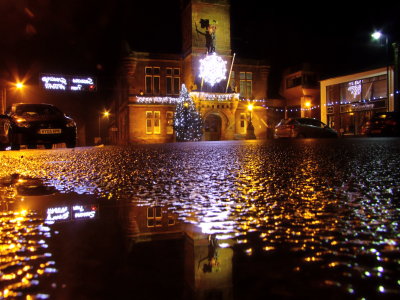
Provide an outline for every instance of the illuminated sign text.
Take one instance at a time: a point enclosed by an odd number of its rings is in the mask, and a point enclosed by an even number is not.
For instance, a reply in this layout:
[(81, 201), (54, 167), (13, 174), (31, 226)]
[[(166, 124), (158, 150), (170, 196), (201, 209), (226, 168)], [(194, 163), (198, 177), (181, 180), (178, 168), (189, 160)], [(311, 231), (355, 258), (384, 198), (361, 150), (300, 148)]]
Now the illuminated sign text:
[(42, 75), (40, 78), (40, 82), (42, 87), (47, 90), (70, 91), (96, 91), (96, 85), (95, 78), (91, 77), (75, 76), (53, 75)]

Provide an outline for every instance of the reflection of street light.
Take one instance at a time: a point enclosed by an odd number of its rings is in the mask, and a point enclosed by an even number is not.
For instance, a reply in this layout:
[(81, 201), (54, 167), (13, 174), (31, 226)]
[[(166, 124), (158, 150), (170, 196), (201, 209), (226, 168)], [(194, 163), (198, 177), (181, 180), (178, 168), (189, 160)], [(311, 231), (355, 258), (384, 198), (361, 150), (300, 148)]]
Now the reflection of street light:
[(256, 139), (256, 137), (254, 133), (254, 127), (252, 123), (252, 111), (254, 107), (254, 106), (251, 102), (249, 105), (248, 103), (247, 109), (249, 112), (249, 120), (248, 125), (246, 131), (246, 139)]

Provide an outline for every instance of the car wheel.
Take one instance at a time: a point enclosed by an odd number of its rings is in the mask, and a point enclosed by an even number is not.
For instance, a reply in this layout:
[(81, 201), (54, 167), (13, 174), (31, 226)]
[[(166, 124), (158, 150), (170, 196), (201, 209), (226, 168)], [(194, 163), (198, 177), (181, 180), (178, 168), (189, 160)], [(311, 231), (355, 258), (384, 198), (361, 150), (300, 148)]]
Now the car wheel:
[(37, 148), (36, 144), (28, 144), (27, 147), (29, 149), (36, 149)]
[(48, 143), (44, 144), (45, 149), (52, 149), (53, 144), (51, 143)]
[(0, 144), (0, 151), (2, 151), (6, 150), (6, 145), (2, 144)]
[(14, 144), (14, 142), (11, 146), (11, 150), (20, 150), (20, 144)]

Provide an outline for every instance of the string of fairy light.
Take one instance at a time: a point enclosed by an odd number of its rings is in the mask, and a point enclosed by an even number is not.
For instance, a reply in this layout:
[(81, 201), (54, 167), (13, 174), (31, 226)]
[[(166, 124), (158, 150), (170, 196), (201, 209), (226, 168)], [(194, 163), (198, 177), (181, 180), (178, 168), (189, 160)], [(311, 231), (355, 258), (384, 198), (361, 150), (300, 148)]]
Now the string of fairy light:
[[(337, 101), (328, 101), (328, 103), (317, 105), (312, 105), (308, 102), (304, 106), (286, 107), (281, 106), (275, 107), (266, 104), (267, 100), (263, 99), (249, 99), (241, 98), (239, 93), (217, 93), (201, 92), (195, 91), (187, 94), (193, 99), (197, 99), (201, 101), (225, 102), (230, 101), (237, 101), (251, 103), (261, 103), (257, 106), (263, 107), (268, 110), (271, 110), (279, 112), (289, 111), (290, 112), (307, 111), (319, 109), (323, 106), (326, 107), (331, 107), (335, 105), (352, 105), (354, 109), (359, 109), (364, 108), (369, 105), (370, 102), (374, 102), (387, 98), (385, 97), (374, 97), (370, 99), (357, 99), (362, 93), (362, 80), (358, 80), (353, 82), (348, 83), (347, 91), (355, 98), (351, 100), (344, 99)], [(225, 74), (227, 70), (226, 65), (228, 63), (215, 53), (211, 53), (206, 55), (203, 59), (200, 59), (199, 77), (212, 86), (226, 78)], [(149, 104), (165, 104), (178, 105), (181, 100), (182, 102), (182, 94), (181, 97), (145, 97), (141, 96), (136, 98), (136, 103)]]
[[(251, 99), (239, 98), (239, 94), (235, 93), (225, 94), (212, 93), (198, 92), (190, 92), (189, 94), (192, 98), (195, 97), (204, 101), (218, 101), (223, 102), (230, 101), (234, 99), (241, 102), (252, 103), (264, 103), (268, 101), (264, 99)], [(276, 107), (261, 104), (260, 106), (265, 108), (269, 110), (280, 111), (282, 112), (286, 110), (291, 112), (306, 111), (318, 109), (322, 106), (327, 107), (340, 104), (341, 105), (346, 105), (351, 104), (355, 106), (361, 104), (366, 104), (384, 99), (386, 97), (382, 97), (378, 98), (374, 98), (369, 100), (353, 101), (348, 101), (346, 100), (329, 102), (329, 103), (321, 105), (315, 105), (310, 107), (302, 108), (299, 107), (293, 108)], [(143, 104), (167, 104), (176, 105), (180, 101), (180, 97), (145, 97), (141, 96), (136, 98), (136, 102)]]
[[(340, 101), (330, 101), (326, 104), (319, 105), (313, 105), (309, 102), (305, 103), (304, 107), (298, 106), (292, 107), (288, 106), (284, 107), (283, 106), (275, 107), (266, 104), (267, 100), (263, 99), (249, 99), (241, 98), (239, 93), (214, 93), (193, 91), (189, 93), (185, 87), (185, 92), (188, 97), (202, 101), (224, 102), (231, 101), (235, 101), (259, 104), (258, 106), (263, 107), (268, 110), (284, 112), (286, 111), (290, 112), (307, 111), (318, 109), (322, 106), (327, 107), (340, 104), (343, 105), (352, 105), (355, 109), (365, 107), (369, 102), (376, 101), (383, 99), (385, 97), (375, 97), (371, 99), (362, 99), (364, 100), (353, 99), (352, 101), (343, 99)], [(224, 79), (226, 79), (226, 61), (214, 53), (208, 54), (200, 61), (199, 77), (212, 86)], [(136, 98), (136, 103), (147, 104), (162, 104), (179, 105), (180, 101), (182, 101), (182, 93), (179, 98), (170, 96), (162, 97), (145, 97), (141, 96)], [(348, 83), (347, 91), (355, 98), (361, 95), (362, 90), (361, 81), (356, 81)]]

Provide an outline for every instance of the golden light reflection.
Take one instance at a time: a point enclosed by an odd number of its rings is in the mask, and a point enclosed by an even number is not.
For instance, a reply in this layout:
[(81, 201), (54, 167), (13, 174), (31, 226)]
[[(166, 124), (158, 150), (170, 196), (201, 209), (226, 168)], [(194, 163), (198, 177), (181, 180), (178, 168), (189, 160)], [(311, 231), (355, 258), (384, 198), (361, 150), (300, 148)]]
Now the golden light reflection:
[[(346, 161), (348, 150), (342, 152), (319, 147), (320, 141), (294, 141), (274, 142), (246, 145), (235, 144), (234, 150), (225, 151), (225, 147), (207, 145), (206, 151), (187, 151), (168, 161), (163, 161), (163, 155), (149, 153), (143, 148), (144, 167), (138, 163), (133, 170), (126, 167), (127, 177), (145, 181), (143, 186), (137, 183), (138, 201), (170, 201), (175, 205), (176, 211), (182, 213), (182, 219), (193, 224), (201, 223), (205, 232), (228, 233), (238, 242), (234, 245), (241, 254), (256, 257), (261, 251), (266, 258), (281, 255), (289, 258), (290, 270), (303, 273), (296, 275), (311, 274), (314, 269), (322, 278), (314, 278), (318, 284), (343, 288), (343, 292), (360, 293), (356, 286), (351, 286), (347, 283), (361, 281), (365, 277), (374, 284), (371, 289), (379, 291), (380, 285), (386, 294), (389, 289), (387, 283), (400, 285), (398, 278), (390, 279), (388, 273), (397, 267), (400, 236), (398, 232), (398, 203), (393, 203), (396, 181), (393, 177), (397, 168), (390, 170), (389, 160), (376, 161), (364, 170), (364, 160)], [(25, 273), (40, 274), (46, 273), (43, 263), (44, 258), (34, 236), (39, 234), (35, 227), (29, 228), (24, 220), (34, 219), (28, 212), (26, 216), (18, 215), (8, 215), (3, 227), (10, 231), (13, 238), (1, 233), (6, 243), (0, 249), (9, 252), (0, 261), (2, 266), (18, 261), (17, 249), (22, 249), (27, 264), (33, 267), (29, 270), (5, 273), (10, 278), (16, 274), (20, 284), (26, 283)], [(47, 176), (48, 160), (31, 159), (33, 152), (19, 152), (15, 154), (7, 151), (12, 163), (4, 173), (16, 170), (20, 173), (33, 173), (43, 177)], [(75, 177), (95, 181), (87, 171), (93, 171), (82, 162), (70, 179), (63, 172), (50, 180), (64, 186), (73, 185)], [(109, 172), (101, 179), (111, 186), (115, 184), (118, 188), (111, 191), (118, 195), (128, 184)], [(341, 169), (341, 162), (349, 164), (346, 174), (339, 174), (339, 181), (334, 177)], [(16, 287), (6, 286), (2, 293), (13, 293)], [(372, 166), (375, 173), (373, 177), (368, 177)], [(382, 178), (388, 182), (386, 186), (378, 181)], [(56, 168), (65, 169), (62, 161)], [(84, 157), (94, 162), (86, 152)], [(382, 155), (381, 151), (376, 151), (377, 157)], [(11, 232), (16, 228), (20, 235)], [(166, 164), (160, 169), (160, 161)], [(34, 244), (29, 244), (26, 240), (32, 240)], [(139, 161), (141, 153), (136, 153)]]
[[(5, 206), (1, 205), (0, 222), (1, 229), (0, 236), (2, 242), (0, 245), (0, 267), (1, 271), (0, 279), (3, 283), (0, 292), (0, 299), (14, 298), (21, 293), (21, 291), (35, 284), (38, 280), (38, 276), (45, 276), (43, 267), (48, 263), (48, 256), (41, 250), (48, 246), (43, 237), (37, 238), (45, 234), (40, 230), (43, 220), (37, 218), (35, 213), (25, 209), (19, 209), (17, 204), (15, 211), (10, 210), (14, 206)], [(0, 186), (0, 202), (5, 201), (9, 203), (15, 203), (14, 199), (9, 197), (15, 193), (9, 193), (8, 188)], [(7, 194), (7, 197), (2, 196)]]

